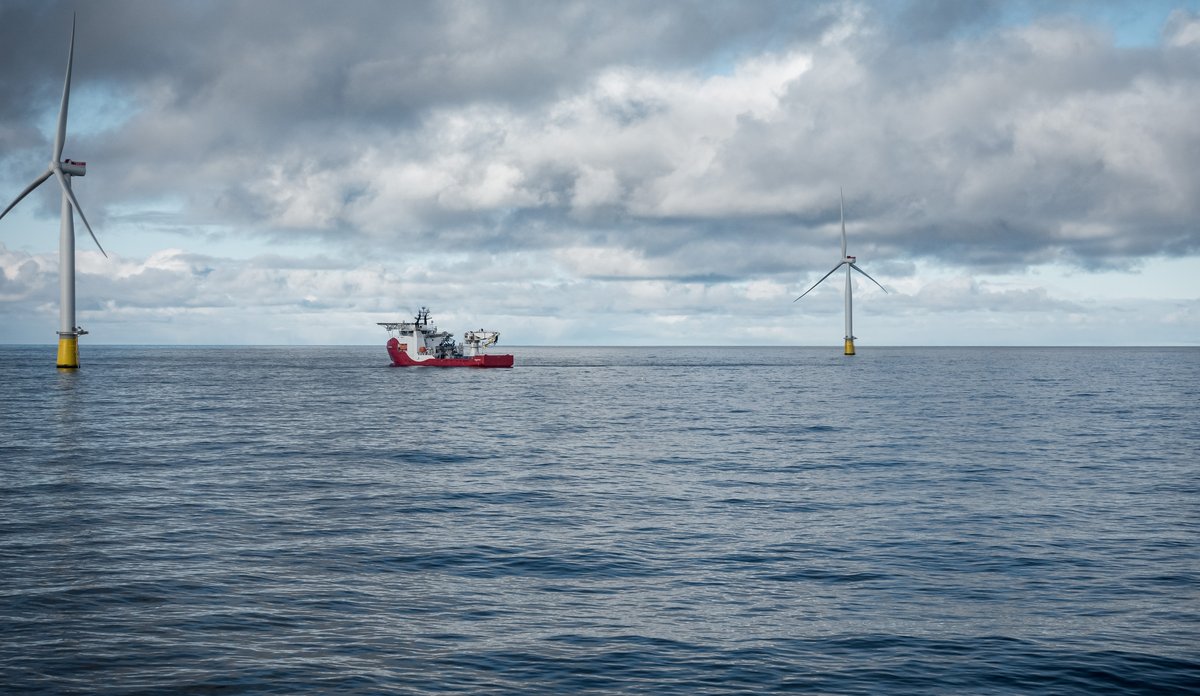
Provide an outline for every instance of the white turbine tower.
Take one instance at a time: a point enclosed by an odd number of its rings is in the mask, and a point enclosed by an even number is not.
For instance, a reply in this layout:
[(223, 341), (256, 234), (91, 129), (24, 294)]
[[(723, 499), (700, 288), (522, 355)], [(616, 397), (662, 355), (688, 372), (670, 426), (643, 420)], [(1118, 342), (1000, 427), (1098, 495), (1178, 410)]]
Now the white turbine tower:
[(846, 266), (845, 291), (845, 333), (844, 354), (848, 356), (855, 354), (854, 341), (855, 337), (852, 328), (852, 292), (851, 269), (857, 271), (869, 279), (887, 293), (886, 289), (868, 274), (856, 265), (856, 257), (847, 255), (847, 242), (844, 218), (844, 199), (839, 188), (842, 239), (841, 244), (841, 260), (836, 266), (794, 301), (801, 299), (842, 266)]
[(86, 175), (86, 163), (61, 159), (65, 141), (69, 96), (73, 62), (73, 52), (75, 33), (75, 21), (73, 16), (71, 39), (65, 80), (52, 155), (47, 171), (26, 187), (0, 215), (0, 220), (26, 196), (52, 176), (57, 179), (62, 191), (59, 258), (60, 266), (60, 319), (57, 364), (58, 368), (79, 368), (78, 336), (88, 333), (75, 324), (75, 244), (73, 220), (73, 211), (77, 211), (97, 246), (103, 254), (107, 256), (91, 228), (72, 190), (70, 181), (72, 177)]

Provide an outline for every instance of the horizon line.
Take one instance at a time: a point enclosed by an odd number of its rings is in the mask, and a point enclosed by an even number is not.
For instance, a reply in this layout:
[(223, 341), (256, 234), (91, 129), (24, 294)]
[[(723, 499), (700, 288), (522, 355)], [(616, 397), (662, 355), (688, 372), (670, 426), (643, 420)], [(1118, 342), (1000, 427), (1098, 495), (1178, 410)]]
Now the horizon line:
[[(869, 348), (1038, 348), (1200, 348), (1200, 342), (1191, 343), (1137, 344), (880, 344), (867, 344)], [(823, 344), (754, 344), (750, 345), (676, 344), (510, 344), (506, 348), (631, 348), (659, 349), (668, 348), (728, 348), (732, 349), (769, 348), (787, 349), (792, 348), (841, 348), (838, 344)], [(147, 343), (88, 343), (92, 347), (163, 347), (240, 348), (261, 347), (265, 348), (378, 347), (373, 343)], [(53, 347), (55, 342), (37, 343), (21, 343), (0, 341), (0, 348), (40, 347)]]

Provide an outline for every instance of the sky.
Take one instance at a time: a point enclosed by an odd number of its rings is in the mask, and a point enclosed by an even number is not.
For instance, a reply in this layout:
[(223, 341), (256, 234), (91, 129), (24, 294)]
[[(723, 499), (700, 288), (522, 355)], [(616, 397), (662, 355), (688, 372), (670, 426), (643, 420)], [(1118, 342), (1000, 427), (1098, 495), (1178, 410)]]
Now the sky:
[[(844, 280), (837, 274), (799, 302), (792, 301), (840, 260), (839, 191), (844, 192), (849, 252), (887, 291), (856, 275), (853, 326), (859, 345), (1200, 345), (1200, 0), (1121, 2), (862, 1), (532, 2), (229, 0), (0, 1), (0, 205), (5, 205), (47, 168), (61, 95), (73, 12), (78, 19), (65, 157), (88, 162), (73, 188), (108, 257), (101, 254), (77, 219), (77, 306), (86, 344), (382, 344), (388, 336), (375, 322), (404, 320), (426, 305), (442, 330), (496, 329), (508, 345), (842, 345)], [(0, 343), (54, 343), (58, 326), (58, 192), (49, 181), (0, 221)]]

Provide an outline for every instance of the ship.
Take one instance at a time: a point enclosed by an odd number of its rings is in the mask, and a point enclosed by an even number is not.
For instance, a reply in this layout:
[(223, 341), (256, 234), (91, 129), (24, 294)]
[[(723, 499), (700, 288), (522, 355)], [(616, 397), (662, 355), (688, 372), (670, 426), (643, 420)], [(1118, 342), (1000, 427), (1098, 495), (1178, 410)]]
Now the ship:
[(379, 322), (391, 335), (386, 345), (393, 366), (400, 367), (420, 366), (439, 367), (512, 368), (514, 361), (512, 354), (490, 354), (485, 351), (499, 341), (499, 332), (482, 330), (465, 331), (462, 342), (456, 342), (452, 333), (439, 330), (430, 322), (430, 309), (421, 306), (413, 321), (399, 322)]

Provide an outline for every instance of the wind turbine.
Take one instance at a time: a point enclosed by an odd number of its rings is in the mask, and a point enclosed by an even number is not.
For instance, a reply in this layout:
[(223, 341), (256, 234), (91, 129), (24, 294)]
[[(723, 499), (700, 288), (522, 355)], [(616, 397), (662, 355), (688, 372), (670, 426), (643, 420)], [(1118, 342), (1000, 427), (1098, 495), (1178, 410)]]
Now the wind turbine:
[(851, 270), (857, 271), (869, 279), (887, 293), (886, 289), (856, 264), (856, 257), (847, 255), (847, 240), (844, 219), (844, 198), (839, 188), (842, 239), (841, 244), (841, 261), (793, 302), (800, 300), (841, 267), (846, 266), (845, 291), (845, 345), (844, 354), (848, 356), (855, 355), (854, 341), (855, 337), (852, 330), (852, 293)]
[(73, 218), (73, 211), (77, 211), (100, 251), (107, 256), (91, 228), (72, 190), (70, 181), (72, 177), (86, 175), (86, 163), (61, 159), (65, 141), (75, 33), (75, 19), (73, 15), (71, 39), (64, 85), (52, 155), (48, 169), (21, 192), (16, 198), (0, 215), (0, 220), (27, 195), (51, 177), (55, 177), (61, 188), (61, 216), (59, 253), (60, 319), (57, 364), (59, 368), (79, 368), (78, 336), (86, 334), (85, 330), (75, 324), (75, 244)]

